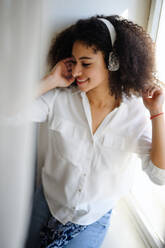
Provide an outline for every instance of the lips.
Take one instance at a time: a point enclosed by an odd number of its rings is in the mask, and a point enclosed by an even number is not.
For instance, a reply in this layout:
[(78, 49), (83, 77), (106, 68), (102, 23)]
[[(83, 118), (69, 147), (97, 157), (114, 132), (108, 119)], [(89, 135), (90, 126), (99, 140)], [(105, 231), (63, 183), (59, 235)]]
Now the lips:
[(76, 79), (76, 83), (78, 84), (82, 84), (87, 82), (89, 80), (87, 79)]

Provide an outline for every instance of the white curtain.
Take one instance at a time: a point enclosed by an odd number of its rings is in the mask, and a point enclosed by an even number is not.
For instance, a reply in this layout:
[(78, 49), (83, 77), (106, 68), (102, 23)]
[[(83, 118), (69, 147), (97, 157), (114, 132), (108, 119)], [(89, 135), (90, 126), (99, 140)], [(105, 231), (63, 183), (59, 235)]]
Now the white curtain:
[[(33, 91), (35, 84), (38, 80), (39, 70), (40, 31), (41, 27), (40, 14), (42, 0), (0, 0), (0, 117), (4, 116), (11, 120), (17, 112), (21, 111), (31, 100)], [(22, 248), (26, 233), (28, 224), (30, 200), (33, 184), (35, 147), (35, 135), (34, 128), (28, 124), (15, 126), (14, 122), (8, 126), (4, 124), (0, 120), (0, 247), (7, 248)]]

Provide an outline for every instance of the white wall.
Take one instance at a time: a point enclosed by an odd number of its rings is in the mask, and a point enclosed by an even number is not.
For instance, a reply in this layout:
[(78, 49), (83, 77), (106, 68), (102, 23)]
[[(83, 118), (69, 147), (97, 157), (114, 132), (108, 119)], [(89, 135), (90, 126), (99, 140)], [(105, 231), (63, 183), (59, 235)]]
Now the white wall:
[(93, 15), (100, 14), (110, 15), (113, 14), (117, 14), (127, 18), (137, 23), (145, 28), (147, 27), (148, 15), (149, 17), (150, 0), (114, 0), (68, 0), (70, 1), (62, 0), (42, 0), (42, 36), (41, 63), (41, 76), (45, 70), (45, 58), (50, 42), (51, 38), (55, 33), (60, 31), (67, 26), (68, 26), (76, 21), (80, 18), (84, 18), (89, 17)]
[(40, 31), (40, 6), (39, 1), (25, 0), (1, 0), (0, 3), (0, 248), (22, 248), (22, 242), (23, 242), (29, 215), (29, 206), (32, 187), (32, 178), (34, 166), (33, 161), (34, 142), (33, 139), (34, 134), (32, 126), (26, 125), (16, 126), (11, 123), (8, 125), (2, 123), (2, 117), (10, 118), (23, 109), (30, 100), (33, 86), (38, 77), (39, 67), (38, 59)]

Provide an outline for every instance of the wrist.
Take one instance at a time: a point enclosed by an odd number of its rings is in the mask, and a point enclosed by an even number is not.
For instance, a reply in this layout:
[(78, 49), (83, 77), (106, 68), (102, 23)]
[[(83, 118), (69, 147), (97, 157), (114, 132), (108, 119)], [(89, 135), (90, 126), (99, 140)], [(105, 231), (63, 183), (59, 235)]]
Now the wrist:
[(150, 116), (153, 116), (163, 112), (163, 108), (158, 108), (160, 109), (151, 110), (150, 112)]
[(161, 117), (159, 116), (164, 115), (164, 112), (159, 112), (158, 114), (152, 115), (150, 116), (150, 120), (152, 120), (157, 117)]
[(40, 83), (37, 90), (36, 97), (38, 97), (53, 89), (54, 88), (58, 87), (56, 86), (51, 75), (47, 75), (49, 76), (45, 76), (42, 80), (41, 78)]
[(58, 85), (56, 83), (55, 77), (54, 76), (50, 74), (50, 75), (44, 77), (41, 81), (41, 87), (47, 91), (52, 90), (54, 88), (58, 87)]
[(55, 76), (50, 74), (48, 75), (46, 75), (41, 81), (41, 83), (44, 87), (49, 88), (50, 91), (52, 89), (58, 87), (58, 85), (56, 83)]

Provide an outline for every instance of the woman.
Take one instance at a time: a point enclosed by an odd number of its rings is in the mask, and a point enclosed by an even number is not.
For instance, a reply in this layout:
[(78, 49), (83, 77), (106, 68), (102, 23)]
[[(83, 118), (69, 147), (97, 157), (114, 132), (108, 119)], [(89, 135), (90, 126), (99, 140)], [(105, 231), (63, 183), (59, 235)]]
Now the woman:
[[(165, 184), (165, 156), (162, 152), (165, 148), (165, 139), (163, 107), (164, 95), (162, 88), (156, 84), (155, 73), (154, 46), (149, 36), (139, 26), (117, 16), (98, 16), (79, 21), (59, 34), (53, 42), (48, 58), (51, 72), (43, 78), (33, 112), (33, 120), (41, 122), (48, 121), (49, 144), (42, 175), (42, 185), (35, 196), (30, 229), (26, 247), (60, 247), (73, 248), (100, 247), (109, 226), (111, 212), (118, 200), (129, 191), (133, 182), (134, 164), (135, 155), (141, 158), (143, 170), (147, 173), (151, 180), (157, 184)], [(146, 116), (149, 112), (151, 120)]]

